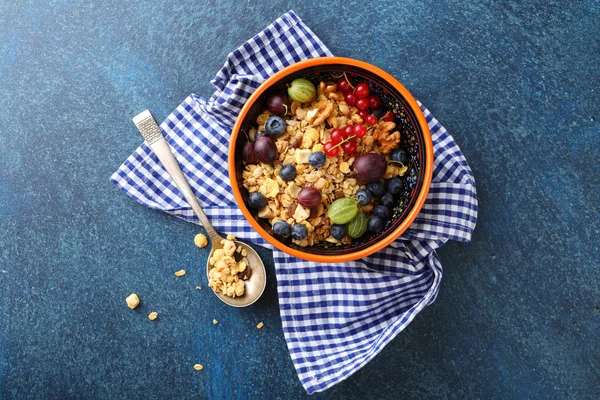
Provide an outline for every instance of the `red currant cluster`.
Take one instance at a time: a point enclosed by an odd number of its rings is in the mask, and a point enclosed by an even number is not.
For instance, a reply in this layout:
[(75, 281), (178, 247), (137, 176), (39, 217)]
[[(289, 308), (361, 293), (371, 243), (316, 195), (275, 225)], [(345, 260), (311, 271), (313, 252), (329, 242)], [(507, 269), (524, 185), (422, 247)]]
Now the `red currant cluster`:
[[(378, 121), (378, 117), (372, 114), (370, 114), (368, 110), (374, 110), (379, 108), (381, 104), (381, 101), (377, 95), (370, 95), (370, 89), (368, 84), (363, 82), (358, 84), (354, 87), (346, 76), (343, 76), (338, 83), (338, 88), (344, 95), (346, 103), (351, 106), (355, 106), (359, 109), (358, 113), (362, 120), (368, 125), (372, 126), (376, 125)], [(385, 121), (394, 121), (394, 114), (388, 111), (380, 118)]]
[[(365, 123), (370, 126), (375, 126), (379, 121), (377, 116), (369, 113), (369, 109), (373, 111), (379, 108), (381, 104), (379, 97), (375, 95), (370, 95), (370, 89), (368, 84), (364, 83), (358, 83), (355, 88), (345, 74), (338, 82), (338, 88), (344, 95), (346, 103), (351, 106), (355, 106), (359, 109), (358, 114)], [(324, 151), (327, 156), (338, 156), (340, 146), (347, 155), (355, 154), (357, 147), (355, 137), (364, 137), (368, 131), (364, 124), (358, 124), (356, 125), (350, 125), (337, 129), (332, 130), (330, 136), (330, 141), (324, 144)], [(386, 121), (393, 121), (395, 117), (392, 112), (388, 111), (381, 116), (381, 120)]]
[(330, 134), (330, 141), (324, 144), (324, 151), (326, 155), (332, 157), (338, 155), (340, 146), (346, 154), (350, 155), (355, 153), (357, 149), (357, 144), (354, 138), (359, 137), (364, 137), (367, 132), (367, 130), (363, 124), (357, 124), (355, 125), (348, 125), (342, 128), (333, 129)]

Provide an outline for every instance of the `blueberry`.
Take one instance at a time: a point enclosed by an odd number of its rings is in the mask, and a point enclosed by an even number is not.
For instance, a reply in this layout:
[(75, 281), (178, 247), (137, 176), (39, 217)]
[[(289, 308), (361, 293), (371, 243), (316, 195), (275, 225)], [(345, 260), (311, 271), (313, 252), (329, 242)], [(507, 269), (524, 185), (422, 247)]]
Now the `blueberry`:
[(282, 135), (286, 130), (286, 123), (281, 117), (277, 116), (271, 116), (267, 121), (265, 125), (265, 135), (272, 137), (278, 137)]
[(408, 154), (405, 150), (398, 148), (392, 151), (390, 155), (390, 160), (391, 160), (402, 163), (402, 164), (406, 164), (408, 160)]
[(404, 183), (403, 182), (400, 178), (396, 177), (389, 179), (386, 183), (386, 188), (387, 192), (392, 194), (395, 195), (399, 194), (403, 191), (404, 187)]
[(308, 160), (309, 164), (315, 168), (319, 168), (323, 166), (325, 162), (326, 158), (325, 153), (323, 152), (314, 152), (309, 156)]
[(383, 230), (384, 226), (384, 221), (381, 217), (374, 215), (369, 218), (367, 225), (367, 229), (372, 232), (377, 233), (381, 232)]
[(297, 173), (296, 169), (293, 165), (289, 164), (284, 164), (280, 170), (279, 174), (281, 178), (285, 181), (289, 181), (294, 179), (295, 178)]
[(260, 193), (256, 192), (249, 194), (249, 197), (248, 204), (250, 208), (259, 210), (265, 207), (267, 203), (266, 198)]
[(371, 114), (378, 118), (379, 120), (384, 114), (384, 110), (382, 108), (379, 108), (372, 110)]
[(330, 233), (332, 237), (338, 240), (341, 240), (346, 234), (346, 227), (343, 225), (333, 224), (330, 229)]
[(391, 193), (386, 193), (379, 199), (380, 204), (386, 207), (391, 208), (395, 203), (393, 196)]
[(378, 182), (374, 182), (370, 183), (367, 184), (367, 189), (373, 196), (378, 197), (382, 196), (385, 192), (385, 187), (383, 183), (379, 181)]
[(382, 205), (378, 205), (374, 207), (373, 211), (373, 215), (381, 217), (383, 219), (387, 219), (390, 215), (390, 211), (386, 206)]
[(287, 237), (290, 235), (291, 231), (290, 225), (286, 222), (282, 220), (278, 220), (273, 226), (273, 232), (278, 235), (285, 237)]
[(307, 229), (304, 225), (298, 224), (296, 224), (292, 226), (291, 231), (292, 238), (296, 240), (301, 240), (305, 239), (308, 235), (308, 233)]
[(372, 193), (367, 190), (359, 190), (356, 194), (356, 199), (358, 200), (358, 204), (362, 206), (365, 206), (371, 203), (372, 199)]

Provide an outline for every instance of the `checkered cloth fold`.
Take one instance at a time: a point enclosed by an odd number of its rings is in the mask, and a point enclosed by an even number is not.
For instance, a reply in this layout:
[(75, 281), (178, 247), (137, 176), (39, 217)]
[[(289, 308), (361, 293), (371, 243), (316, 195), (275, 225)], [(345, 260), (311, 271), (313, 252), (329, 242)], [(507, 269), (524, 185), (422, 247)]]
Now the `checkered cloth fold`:
[[(428, 111), (421, 105), (433, 137), (435, 161), (433, 179), (428, 197), (419, 215), (409, 229), (393, 244), (372, 256), (353, 262), (326, 265), (300, 260), (274, 249), (278, 293), (283, 330), (292, 360), (300, 380), (308, 393), (321, 391), (345, 379), (373, 358), (390, 341), (409, 324), (418, 313), (435, 300), (442, 276), (442, 268), (435, 250), (448, 240), (469, 241), (476, 223), (477, 201), (474, 179), (466, 160), (452, 137)], [(208, 101), (192, 94), (161, 124), (161, 128), (178, 161), (207, 214), (217, 229), (271, 248), (249, 225), (239, 210), (232, 194), (227, 173), (227, 152), (231, 129), (244, 102), (263, 81), (282, 68), (304, 59), (331, 55), (330, 51), (294, 12), (290, 11), (229, 55), (225, 64), (212, 82), (217, 90)], [(112, 176), (111, 180), (133, 199), (149, 207), (162, 210), (194, 223), (199, 223), (181, 194), (148, 146), (143, 143)]]

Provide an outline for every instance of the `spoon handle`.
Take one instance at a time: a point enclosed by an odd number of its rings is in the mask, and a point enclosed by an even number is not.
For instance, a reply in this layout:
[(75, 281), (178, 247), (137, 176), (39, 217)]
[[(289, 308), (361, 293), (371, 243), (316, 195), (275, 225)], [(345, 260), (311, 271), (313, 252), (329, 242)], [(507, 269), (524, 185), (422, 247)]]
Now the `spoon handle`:
[(150, 112), (147, 110), (133, 117), (133, 121), (148, 145), (153, 151), (171, 177), (198, 218), (213, 242), (213, 245), (222, 239), (221, 235), (217, 232), (207, 218), (180, 167), (163, 135), (161, 130)]

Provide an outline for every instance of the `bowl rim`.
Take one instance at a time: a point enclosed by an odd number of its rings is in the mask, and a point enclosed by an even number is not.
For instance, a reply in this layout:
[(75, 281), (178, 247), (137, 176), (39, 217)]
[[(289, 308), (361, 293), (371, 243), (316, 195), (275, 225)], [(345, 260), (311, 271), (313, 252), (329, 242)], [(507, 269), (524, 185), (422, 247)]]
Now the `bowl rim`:
[[(394, 77), (378, 67), (356, 59), (341, 57), (320, 57), (298, 62), (282, 69), (264, 81), (252, 94), (245, 103), (240, 112), (233, 127), (228, 152), (228, 173), (234, 197), (245, 218), (256, 231), (274, 247), (290, 255), (309, 261), (329, 263), (334, 263), (352, 261), (366, 257), (388, 246), (407, 230), (421, 210), (429, 191), (433, 173), (433, 148), (430, 130), (424, 115), (415, 99), (405, 87)], [(398, 227), (383, 239), (362, 250), (346, 254), (329, 256), (307, 253), (287, 246), (268, 233), (255, 219), (245, 204), (238, 186), (235, 170), (235, 161), (234, 157), (237, 139), (241, 128), (242, 123), (251, 107), (258, 98), (273, 85), (287, 76), (306, 68), (329, 64), (341, 64), (361, 68), (381, 77), (402, 95), (416, 116), (424, 137), (425, 157), (423, 184), (412, 209)]]

